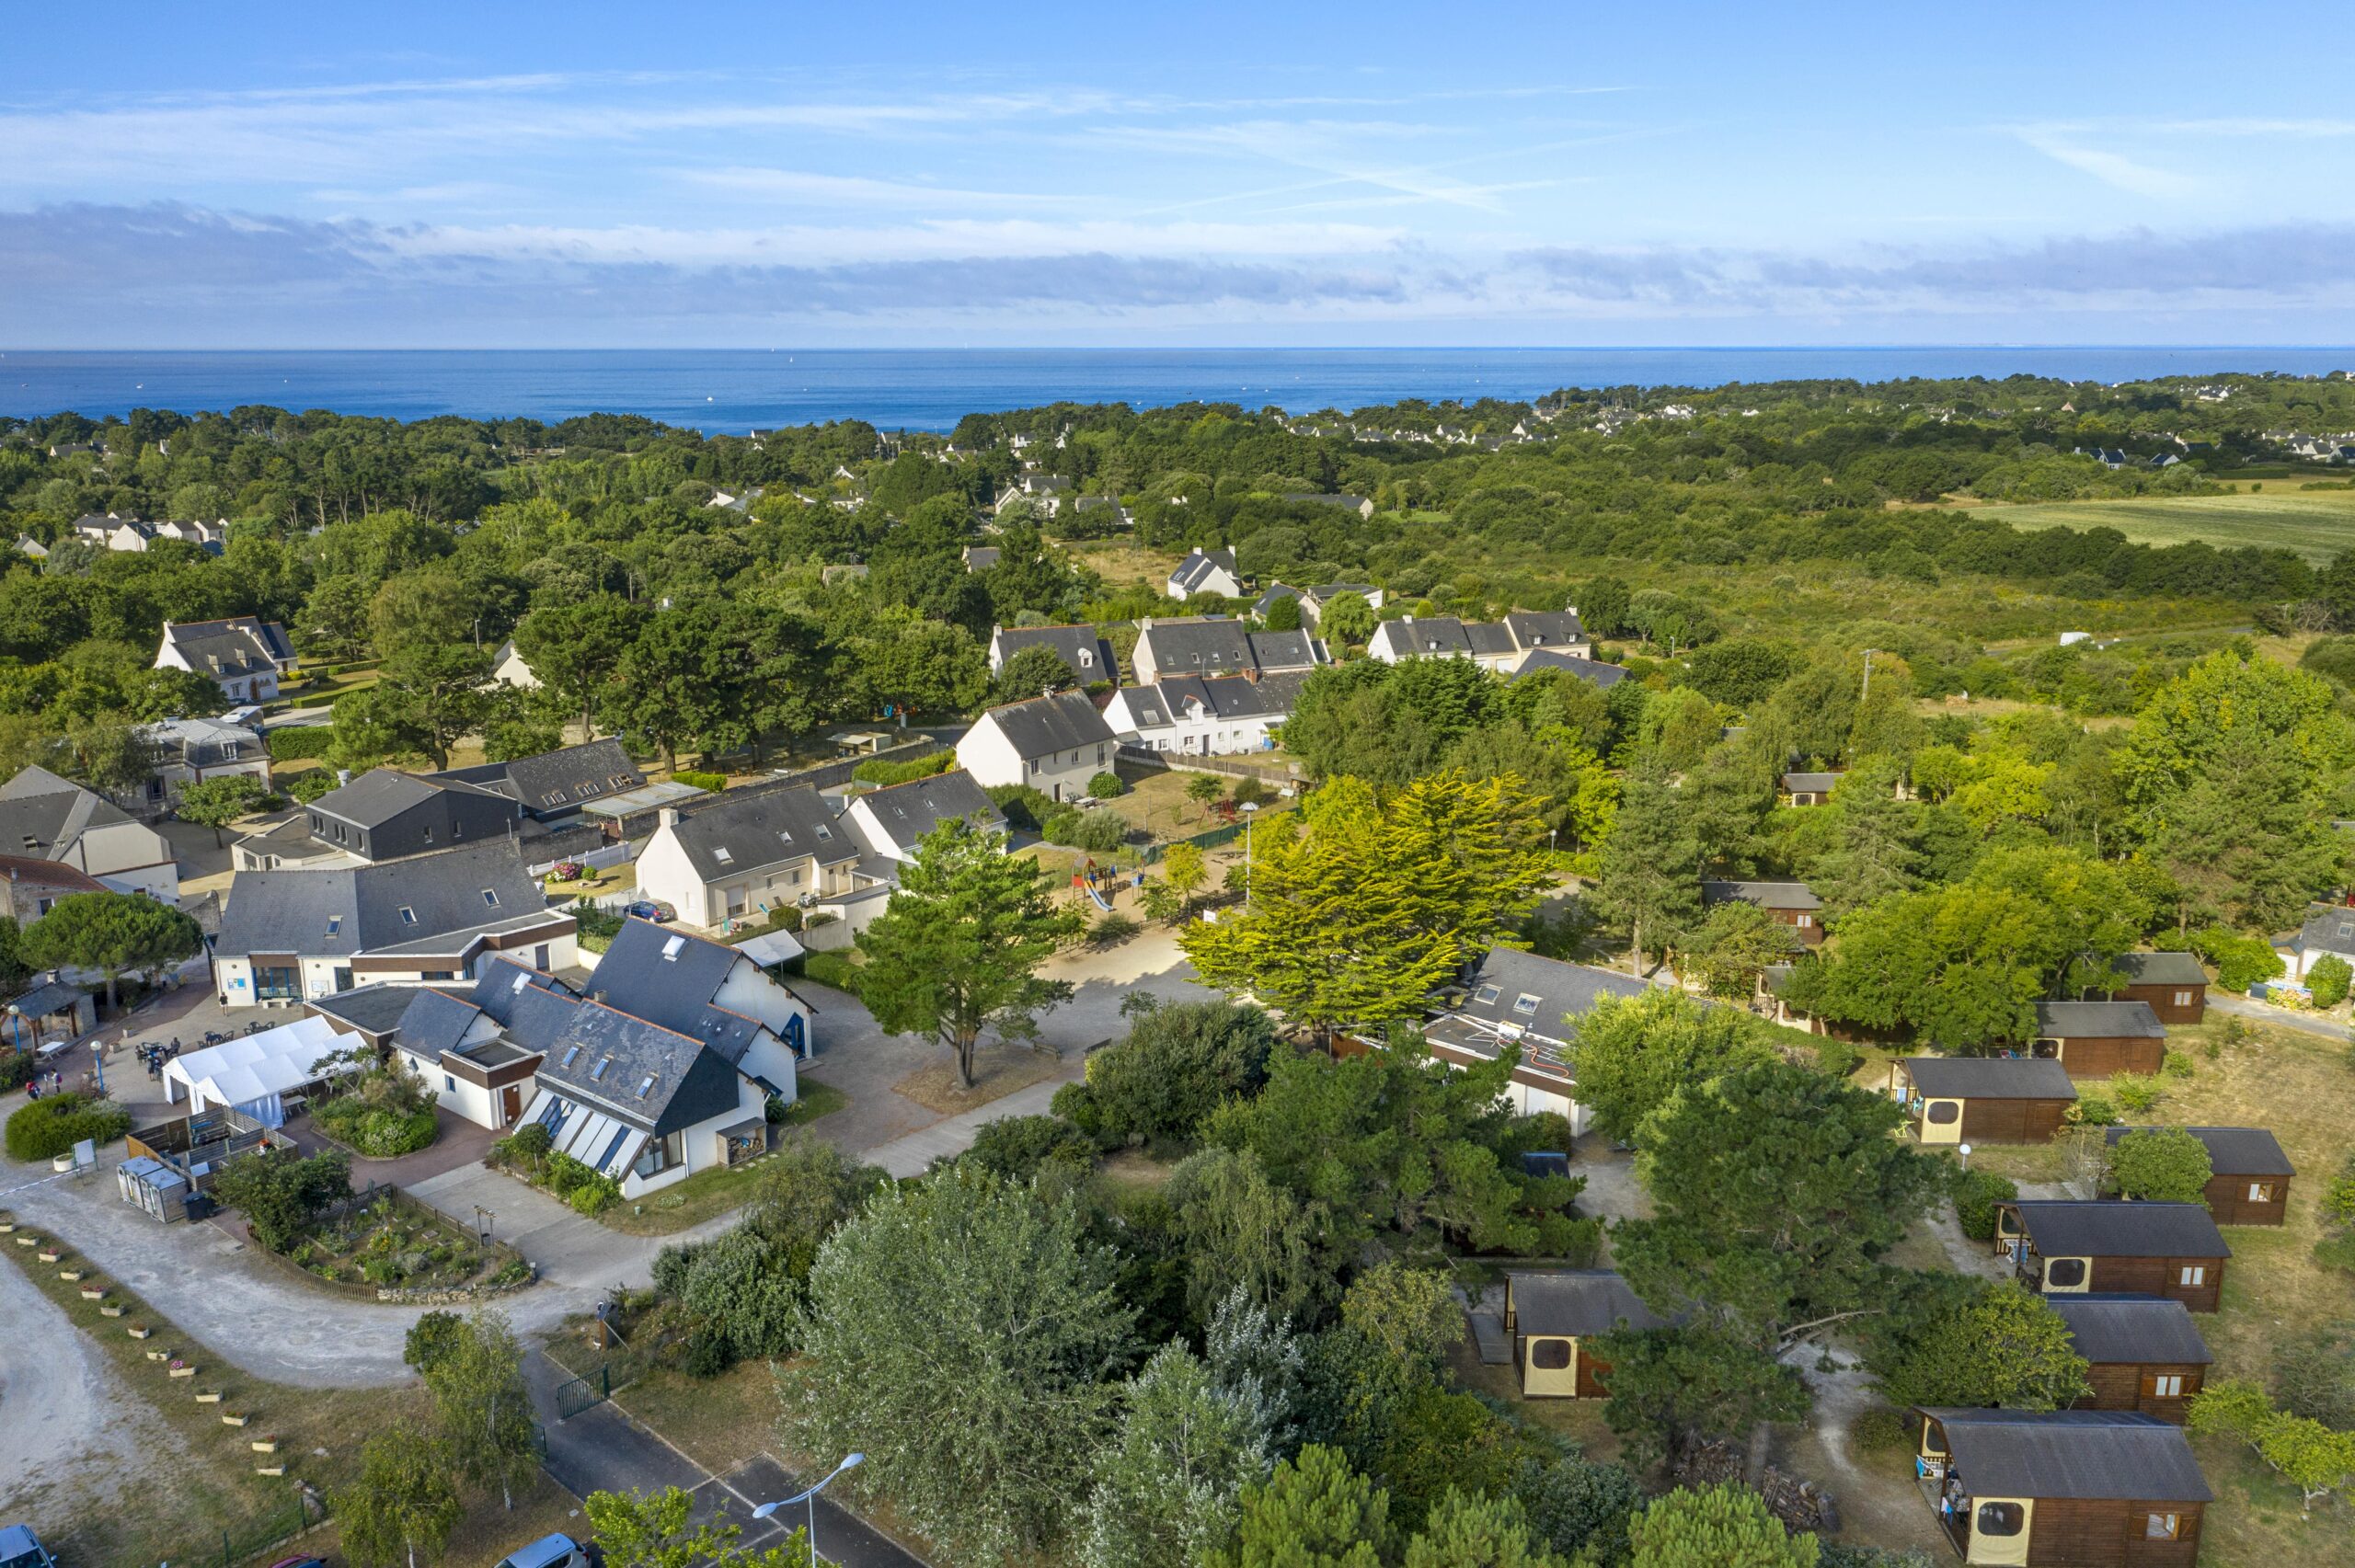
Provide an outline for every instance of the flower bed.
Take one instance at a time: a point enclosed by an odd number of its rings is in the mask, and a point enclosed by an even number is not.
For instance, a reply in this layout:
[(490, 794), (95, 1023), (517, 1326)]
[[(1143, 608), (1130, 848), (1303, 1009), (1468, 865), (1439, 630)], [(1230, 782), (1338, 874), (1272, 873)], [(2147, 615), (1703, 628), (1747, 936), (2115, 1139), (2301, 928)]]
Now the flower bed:
[(484, 1161), (487, 1165), (502, 1170), (546, 1191), (584, 1216), (596, 1217), (621, 1201), (619, 1184), (574, 1158), (551, 1151), (551, 1140), (546, 1127), (528, 1123), (492, 1145)]
[(456, 1291), (507, 1287), (531, 1279), (530, 1266), (505, 1243), (480, 1246), (474, 1236), (428, 1207), (391, 1189), (380, 1189), (365, 1202), (353, 1205), (348, 1212), (313, 1227), (285, 1256), (294, 1266), (328, 1284), (379, 1292)]
[(394, 1158), (429, 1147), (439, 1133), (431, 1091), (416, 1074), (397, 1067), (385, 1067), (355, 1076), (339, 1092), (311, 1104), (313, 1127), (361, 1156), (376, 1159)]

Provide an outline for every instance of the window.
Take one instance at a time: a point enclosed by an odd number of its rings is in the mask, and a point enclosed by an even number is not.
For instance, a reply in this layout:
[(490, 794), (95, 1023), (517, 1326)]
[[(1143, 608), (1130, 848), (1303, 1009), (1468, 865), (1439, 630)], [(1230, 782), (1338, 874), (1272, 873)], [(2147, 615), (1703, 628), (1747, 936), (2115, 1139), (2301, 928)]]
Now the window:
[(2205, 1272), (2204, 1265), (2185, 1265), (2180, 1269), (2179, 1285), (2183, 1287), (2200, 1287), (2205, 1284)]
[(2179, 1374), (2159, 1375), (2145, 1375), (2142, 1380), (2142, 1391), (2145, 1397), (2165, 1398), (2182, 1397), (2184, 1378)]
[(821, 841), (830, 841), (833, 835), (829, 827), (822, 822), (815, 826), (815, 835)]
[(1496, 984), (1482, 985), (1476, 993), (1475, 999), (1477, 1003), (1484, 1006), (1495, 1004), (1500, 999), (1500, 990)]
[(444, 1074), (444, 1091), (454, 1094), (458, 1089), (454, 1075)]
[(1942, 1126), (1952, 1125), (1959, 1120), (1961, 1113), (1960, 1104), (1954, 1101), (1942, 1100), (1928, 1103), (1925, 1112), (1925, 1120), (1932, 1125)]
[(2045, 1272), (2045, 1283), (2049, 1288), (2073, 1289), (2085, 1284), (2087, 1273), (2086, 1260), (2080, 1258), (2059, 1258), (2048, 1261)]
[(642, 1078), (636, 1091), (636, 1097), (643, 1101), (648, 1097), (655, 1082), (655, 1076), (648, 1075)]
[(401, 923), (405, 925), (413, 925), (417, 923), (417, 917), (413, 909), (407, 906), (403, 906), (398, 909), (398, 914)]
[(331, 937), (339, 933), (342, 919), (341, 915), (332, 915), (327, 919), (327, 934)]
[(1802, 912), (1796, 916), (1795, 923), (1798, 928), (1803, 929), (1811, 927), (1814, 922), (1813, 914)]
[(426, 844), (431, 844), (433, 841), (433, 832), (430, 825), (422, 828), (423, 841)]
[(582, 1047), (577, 1044), (567, 1047), (559, 1064), (561, 1069), (569, 1069), (580, 1054)]
[(2173, 1513), (2153, 1513), (2146, 1515), (2145, 1539), (2173, 1540), (2179, 1538), (2180, 1515)]
[(1537, 1010), (1540, 999), (1534, 994), (1524, 992), (1518, 995), (1512, 1006), (1512, 1010), (1515, 1014), (1526, 1017), (1534, 1015)]
[(1975, 1533), (1993, 1537), (2008, 1537), (2019, 1534), (2025, 1525), (2025, 1511), (2020, 1504), (2010, 1502), (1986, 1502), (1980, 1505), (1976, 1512)]
[(2274, 1201), (2275, 1193), (2272, 1185), (2269, 1183), (2251, 1183), (2248, 1189), (2247, 1201), (2254, 1203), (2269, 1203)]
[(715, 860), (720, 864), (725, 865), (732, 864), (732, 854), (729, 848), (721, 845), (714, 849), (713, 853)]
[(2189, 990), (2179, 990), (2175, 993), (2175, 1005), (2181, 1007), (2187, 1007), (2192, 1004), (2194, 998), (2194, 993)]
[(625, 1127), (618, 1129), (599, 1158), (595, 1168), (601, 1172), (606, 1172), (622, 1150), (632, 1130)]
[(496, 889), (486, 888), (481, 890), (485, 904), (488, 907), (495, 908), (499, 907), (500, 901)]
[(675, 962), (684, 944), (685, 937), (674, 934), (667, 938), (661, 950), (661, 956), (663, 960)]
[(1533, 1368), (1544, 1370), (1563, 1370), (1569, 1367), (1571, 1360), (1572, 1341), (1562, 1338), (1534, 1338), (1531, 1343), (1530, 1358)]
[(780, 830), (777, 836), (781, 841), (788, 845), (793, 843), (793, 838), (789, 830)]
[(601, 1082), (612, 1064), (613, 1059), (609, 1056), (601, 1058), (589, 1073), (592, 1082)]

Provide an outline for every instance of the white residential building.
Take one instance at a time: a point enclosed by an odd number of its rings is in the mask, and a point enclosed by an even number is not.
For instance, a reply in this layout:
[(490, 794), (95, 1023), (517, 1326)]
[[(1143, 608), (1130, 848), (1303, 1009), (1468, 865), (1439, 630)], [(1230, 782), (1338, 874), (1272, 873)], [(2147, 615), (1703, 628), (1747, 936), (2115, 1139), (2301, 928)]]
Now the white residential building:
[(297, 658), (281, 625), (248, 616), (201, 623), (164, 623), (162, 641), (153, 668), (187, 670), (212, 679), (232, 703), (267, 703), (277, 698), (281, 678), (293, 672)]
[(178, 870), (171, 845), (164, 836), (94, 792), (37, 766), (25, 768), (0, 788), (0, 853), (52, 863), (75, 869), (111, 891), (143, 893), (177, 905), (178, 895)]
[(1206, 551), (1197, 548), (1182, 560), (1165, 585), (1169, 597), (1180, 601), (1204, 592), (1234, 599), (1244, 595), (1244, 585), (1233, 549)]
[(762, 794), (738, 793), (688, 814), (670, 807), (659, 810), (657, 829), (640, 853), (635, 868), (642, 895), (672, 905), (682, 921), (708, 930), (735, 918), (763, 919), (775, 909), (811, 907), (821, 899), (852, 891), (852, 870), (861, 853), (854, 836), (835, 824), (833, 813), (815, 790), (798, 786)]
[(1089, 782), (1097, 774), (1113, 769), (1114, 734), (1087, 696), (1074, 692), (995, 706), (984, 712), (957, 744), (958, 761), (982, 787), (1026, 784), (1058, 801), (1087, 799)]
[(1257, 678), (1236, 675), (1208, 678), (1172, 676), (1152, 685), (1125, 687), (1115, 692), (1103, 716), (1122, 742), (1174, 754), (1234, 755), (1266, 750), (1272, 744), (1271, 733), (1290, 716), (1306, 674), (1290, 673)]

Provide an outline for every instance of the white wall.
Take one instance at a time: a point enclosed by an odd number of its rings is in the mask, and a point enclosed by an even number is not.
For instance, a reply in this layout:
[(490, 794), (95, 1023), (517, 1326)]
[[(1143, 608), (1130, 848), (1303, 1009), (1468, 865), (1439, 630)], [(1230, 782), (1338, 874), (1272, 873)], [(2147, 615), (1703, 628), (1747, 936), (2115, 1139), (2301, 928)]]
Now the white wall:
[(959, 740), (956, 749), (958, 761), (983, 788), (1030, 783), (1022, 758), (991, 716), (984, 715)]
[(659, 827), (635, 863), (638, 887), (645, 897), (672, 904), (684, 921), (700, 926), (715, 926), (719, 917), (712, 913), (710, 894), (670, 826)]
[(742, 958), (732, 967), (713, 1001), (718, 1006), (757, 1019), (775, 1036), (784, 1036), (789, 1019), (799, 1016), (807, 1032), (814, 1022), (810, 1008), (784, 987), (769, 978), (751, 958)]

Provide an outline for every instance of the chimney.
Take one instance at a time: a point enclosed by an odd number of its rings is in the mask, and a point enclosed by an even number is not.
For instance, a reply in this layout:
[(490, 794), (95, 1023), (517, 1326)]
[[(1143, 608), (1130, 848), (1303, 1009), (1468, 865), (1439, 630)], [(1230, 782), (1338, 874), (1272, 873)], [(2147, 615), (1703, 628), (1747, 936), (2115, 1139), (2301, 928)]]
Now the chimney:
[(658, 827), (661, 829), (675, 828), (681, 819), (681, 812), (675, 807), (663, 807), (658, 809)]

